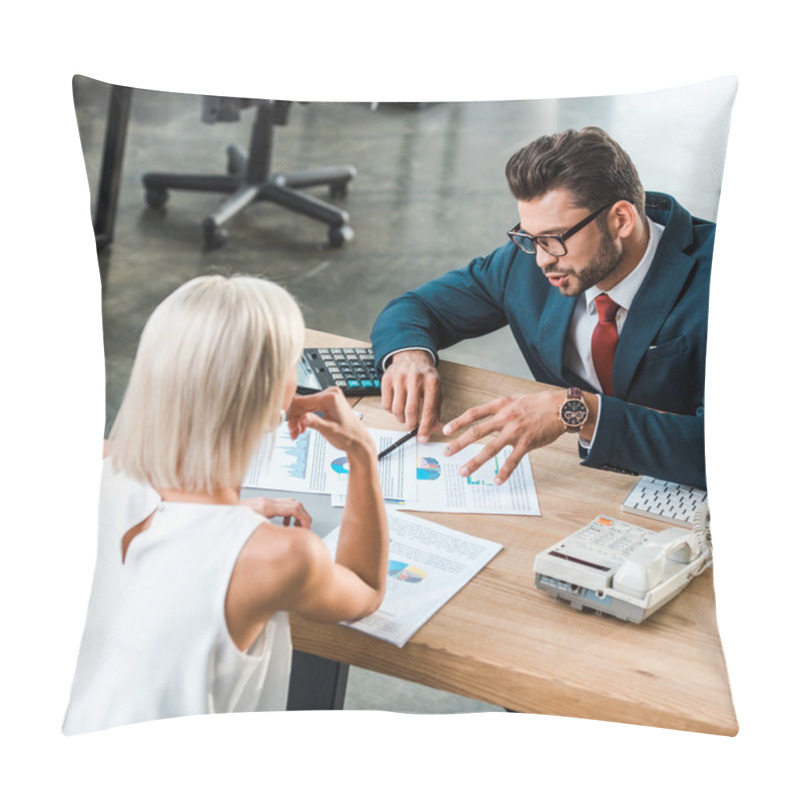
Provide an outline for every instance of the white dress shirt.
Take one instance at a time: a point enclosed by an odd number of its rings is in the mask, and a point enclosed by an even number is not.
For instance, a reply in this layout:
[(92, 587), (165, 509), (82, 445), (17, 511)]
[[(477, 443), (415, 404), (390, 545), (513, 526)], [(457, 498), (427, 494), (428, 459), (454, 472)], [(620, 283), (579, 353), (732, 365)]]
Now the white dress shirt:
[[(597, 312), (595, 300), (604, 291), (594, 285), (586, 290), (576, 304), (570, 326), (565, 357), (566, 366), (596, 389), (598, 396), (597, 417), (595, 423), (595, 435), (598, 428), (602, 409), (602, 389), (593, 363), (591, 347), (592, 337), (597, 321)], [(641, 260), (631, 272), (606, 293), (619, 307), (616, 316), (618, 336), (622, 331), (626, 317), (634, 298), (645, 278), (653, 261), (664, 227), (647, 218), (649, 226), (649, 241)], [(585, 449), (591, 449), (594, 439), (587, 441), (581, 435), (580, 442)]]
[[(565, 357), (566, 366), (600, 392), (600, 383), (592, 360), (591, 345), (593, 332), (597, 322), (596, 297), (604, 292), (596, 285), (586, 290), (578, 301), (571, 321)], [(634, 298), (646, 276), (652, 263), (664, 228), (648, 218), (650, 233), (648, 244), (640, 262), (630, 273), (606, 293), (619, 307), (616, 317), (618, 335), (622, 332), (625, 320)]]

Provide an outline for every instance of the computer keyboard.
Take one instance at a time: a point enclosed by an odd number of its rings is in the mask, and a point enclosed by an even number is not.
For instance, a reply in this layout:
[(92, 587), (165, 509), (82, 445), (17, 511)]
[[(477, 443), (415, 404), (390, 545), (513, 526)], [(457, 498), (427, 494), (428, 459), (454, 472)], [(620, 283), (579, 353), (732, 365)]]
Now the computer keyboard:
[(682, 527), (691, 528), (695, 513), (702, 503), (707, 502), (707, 491), (690, 486), (644, 476), (638, 481), (622, 504), (622, 510), (649, 518), (667, 521)]

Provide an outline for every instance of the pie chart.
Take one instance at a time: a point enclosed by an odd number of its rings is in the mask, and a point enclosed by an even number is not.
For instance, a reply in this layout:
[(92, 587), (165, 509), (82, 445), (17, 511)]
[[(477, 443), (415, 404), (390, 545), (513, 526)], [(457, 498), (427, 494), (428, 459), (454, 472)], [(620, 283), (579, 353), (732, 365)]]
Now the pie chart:
[(423, 570), (419, 568), (400, 561), (390, 560), (388, 567), (388, 575), (398, 581), (410, 583), (419, 583), (427, 577), (427, 573)]
[(417, 480), (435, 480), (439, 478), (441, 474), (441, 466), (437, 460), (432, 457), (418, 457), (417, 468)]
[(346, 457), (340, 457), (335, 459), (331, 463), (331, 467), (333, 471), (339, 474), (347, 475), (349, 472), (348, 461)]

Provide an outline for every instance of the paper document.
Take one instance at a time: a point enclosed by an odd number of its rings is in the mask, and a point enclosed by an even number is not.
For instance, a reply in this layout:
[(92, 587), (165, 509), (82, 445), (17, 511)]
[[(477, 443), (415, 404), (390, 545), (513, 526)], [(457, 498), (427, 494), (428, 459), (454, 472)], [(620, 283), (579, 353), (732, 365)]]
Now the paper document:
[(250, 488), (282, 490), (293, 492), (326, 493), (326, 475), (324, 467), (324, 456), (327, 443), (316, 431), (309, 430), (292, 441), (287, 423), (282, 423), (274, 433), (263, 436), (258, 450), (249, 465), (243, 480), (243, 486)]
[(539, 515), (540, 510), (529, 459), (525, 456), (503, 485), (494, 485), (496, 475), (513, 450), (509, 445), (470, 475), (462, 478), (458, 469), (482, 451), (483, 445), (469, 445), (452, 457), (444, 456), (445, 443), (424, 443), (417, 446), (417, 500), (410, 499), (397, 506), (409, 510), (425, 510), (446, 512)]
[[(397, 458), (385, 458), (378, 461), (378, 475), (384, 498), (388, 500), (397, 500), (409, 497), (416, 499), (417, 493), (413, 448), (403, 453), (403, 448), (399, 448), (392, 454)], [(333, 495), (342, 496), (344, 503), (349, 477), (348, 463), (345, 453), (326, 442), (326, 448), (323, 456), (326, 476), (326, 491)], [(379, 452), (392, 444), (401, 434), (390, 430), (368, 429)]]
[[(466, 534), (434, 523), (397, 512), (390, 508), (388, 512), (390, 539), (387, 590), (380, 608), (369, 616), (355, 622), (342, 624), (402, 647), (414, 633), (488, 563), (503, 548), (500, 544)], [(340, 529), (336, 529), (323, 539), (331, 554), (335, 555)]]
[[(495, 476), (513, 450), (509, 445), (469, 476), (463, 478), (459, 473), (459, 468), (480, 452), (483, 445), (469, 445), (450, 458), (444, 455), (445, 443), (417, 443), (414, 457), (416, 461), (416, 500), (410, 495), (395, 501), (393, 505), (398, 509), (458, 513), (476, 513), (522, 515), (541, 515), (529, 459), (525, 457), (504, 484), (500, 486), (494, 484)], [(333, 506), (343, 506), (345, 498), (342, 494), (332, 497)], [(398, 449), (413, 454), (412, 442)], [(383, 460), (394, 458), (393, 454)]]
[[(257, 453), (251, 461), (243, 480), (243, 486), (251, 488), (341, 495), (343, 506), (349, 475), (347, 458), (344, 452), (334, 447), (315, 430), (308, 430), (295, 440), (291, 439), (288, 424), (284, 423), (273, 433), (263, 437)], [(378, 473), (384, 497), (391, 500), (406, 499), (415, 500), (417, 496), (416, 468), (413, 447), (407, 450), (401, 447), (394, 451), (391, 457), (378, 461)], [(394, 442), (401, 434), (396, 431), (368, 429), (379, 452)]]

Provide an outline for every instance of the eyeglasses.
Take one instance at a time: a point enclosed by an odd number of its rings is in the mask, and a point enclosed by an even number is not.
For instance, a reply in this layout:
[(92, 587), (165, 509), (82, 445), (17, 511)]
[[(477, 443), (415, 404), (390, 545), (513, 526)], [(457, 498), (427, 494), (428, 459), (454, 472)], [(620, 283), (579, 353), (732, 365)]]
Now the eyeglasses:
[(559, 257), (566, 255), (567, 251), (565, 241), (586, 226), (605, 210), (615, 203), (608, 203), (582, 220), (562, 234), (534, 236), (521, 230), (521, 223), (517, 223), (507, 234), (511, 241), (523, 252), (527, 254), (535, 254), (537, 246), (552, 256)]

